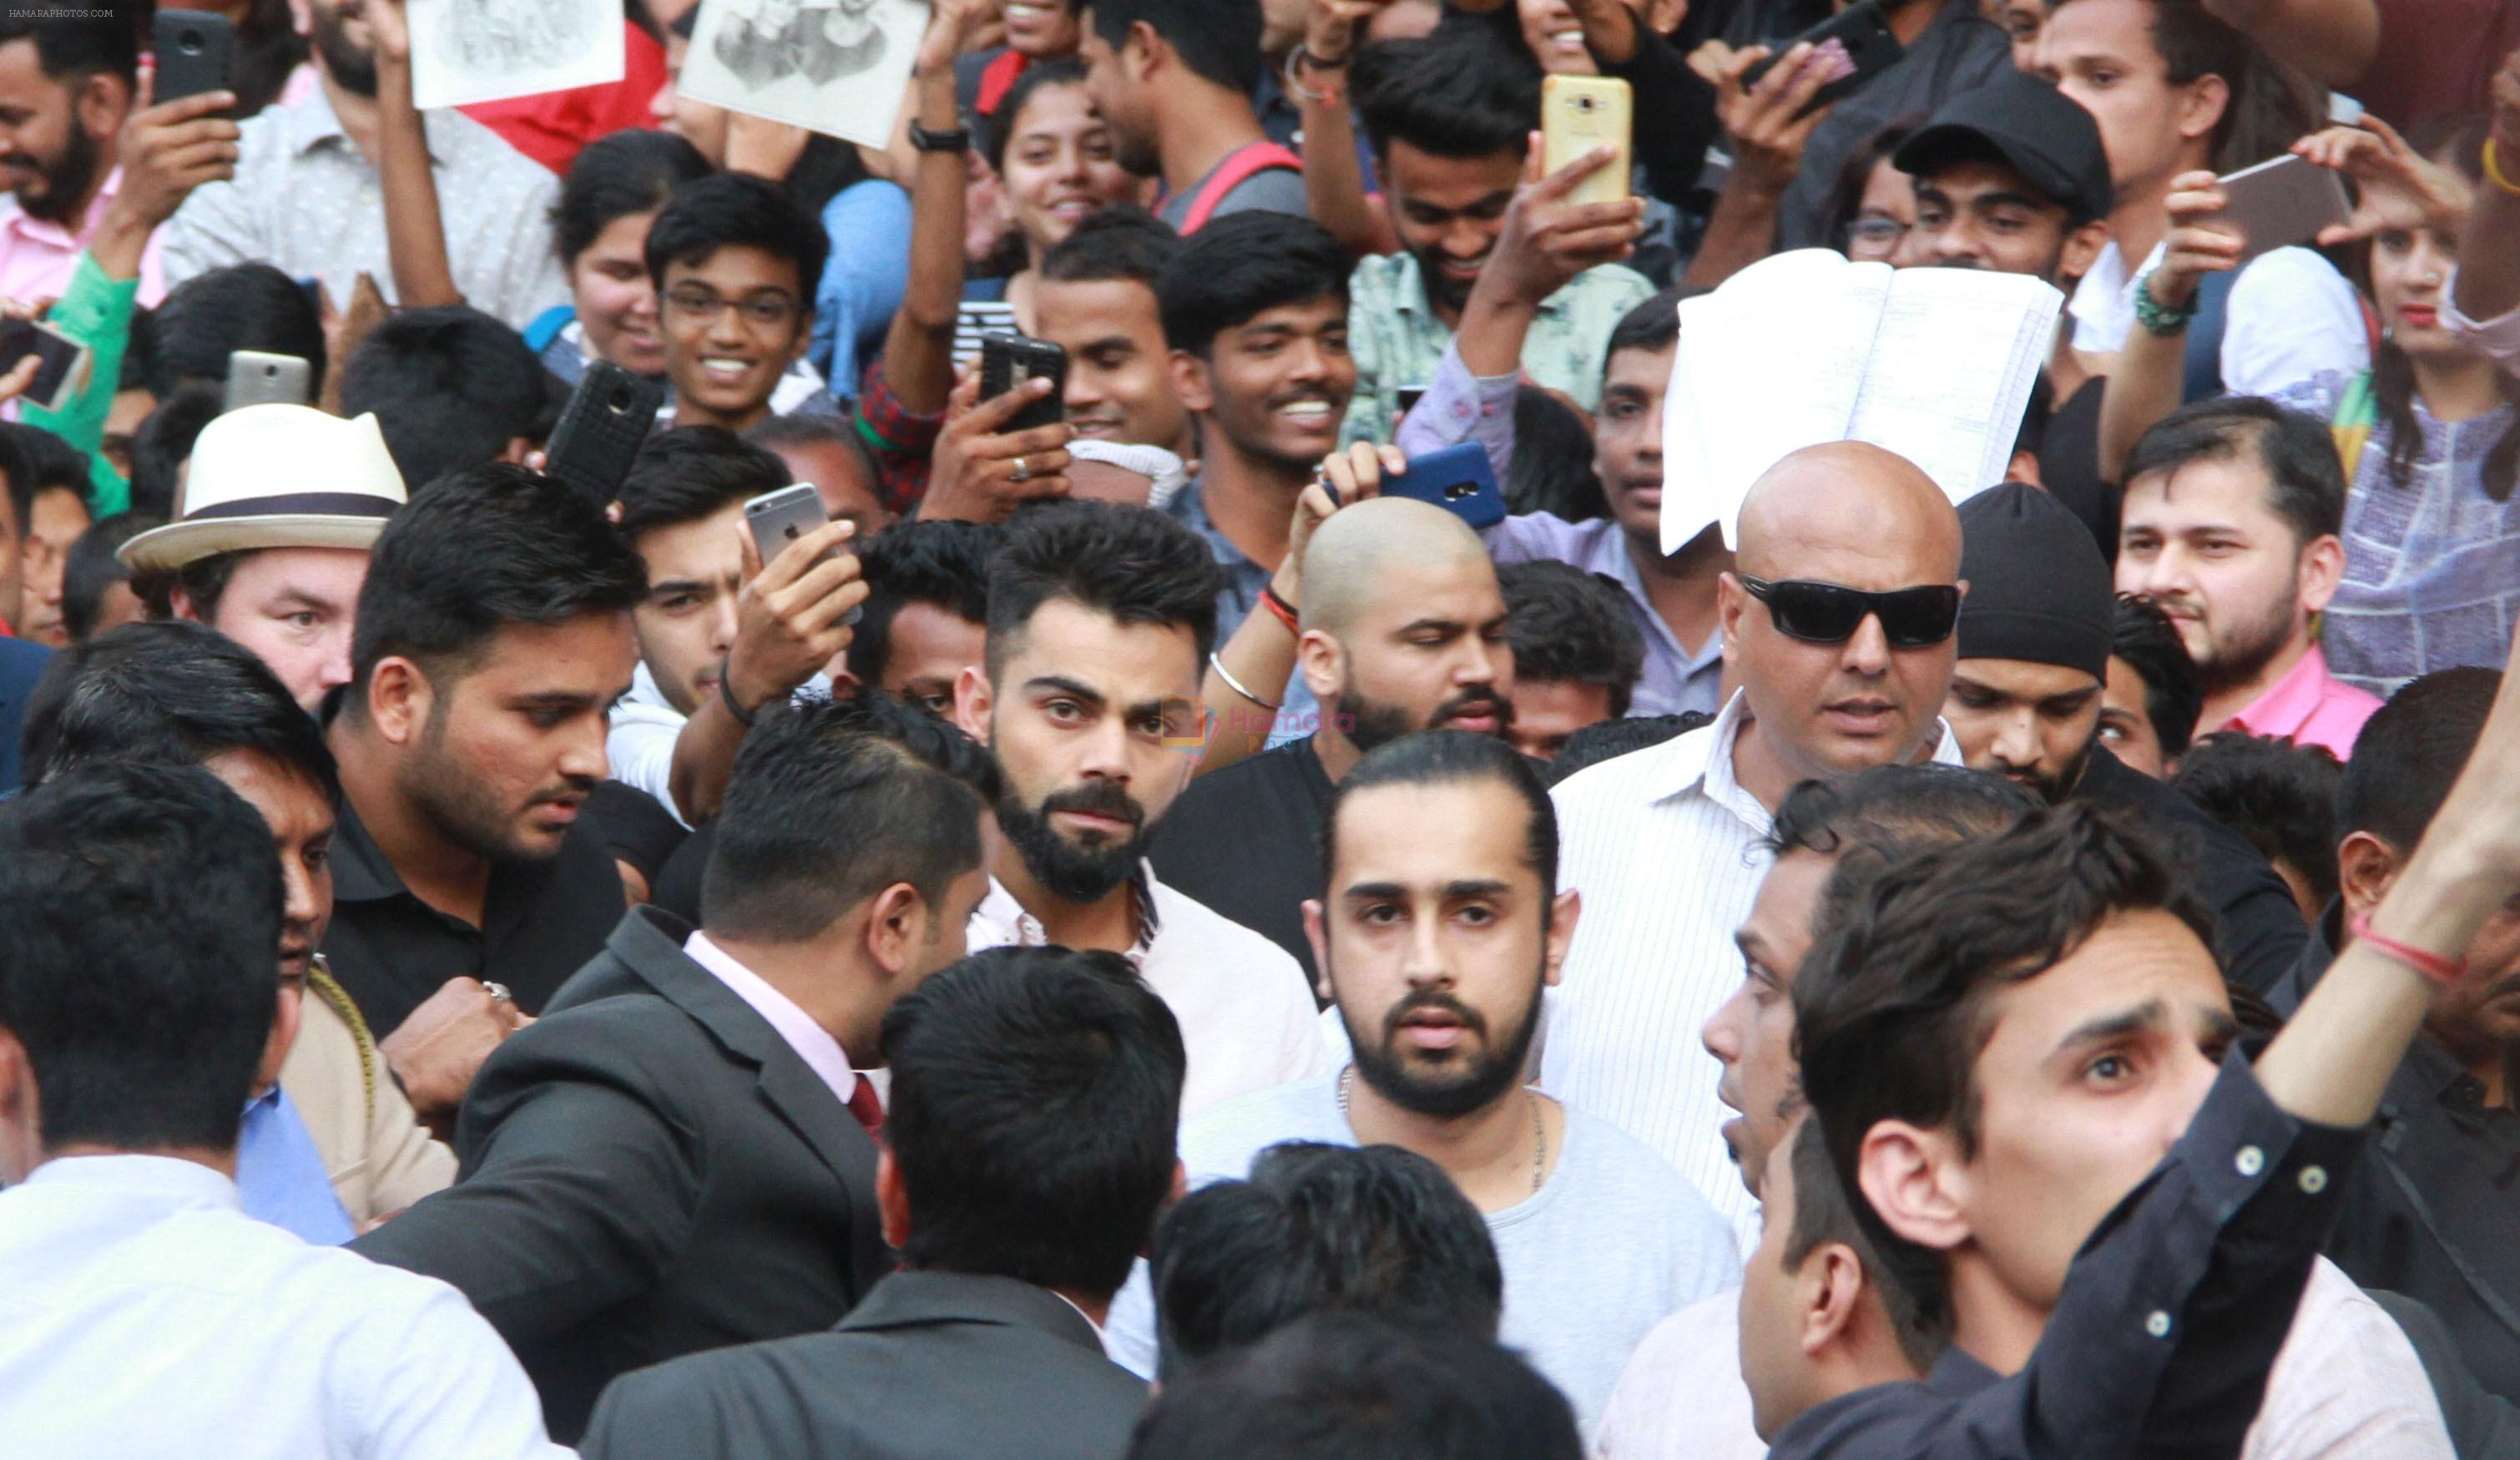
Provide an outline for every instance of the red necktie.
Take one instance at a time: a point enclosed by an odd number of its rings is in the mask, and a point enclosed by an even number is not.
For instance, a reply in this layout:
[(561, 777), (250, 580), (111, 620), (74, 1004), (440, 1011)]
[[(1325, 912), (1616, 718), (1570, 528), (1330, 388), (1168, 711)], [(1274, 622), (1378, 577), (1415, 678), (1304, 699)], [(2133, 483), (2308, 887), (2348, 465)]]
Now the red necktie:
[(880, 1137), (884, 1119), (883, 1107), (871, 1081), (861, 1074), (847, 1102), (847, 1109), (872, 1137)]

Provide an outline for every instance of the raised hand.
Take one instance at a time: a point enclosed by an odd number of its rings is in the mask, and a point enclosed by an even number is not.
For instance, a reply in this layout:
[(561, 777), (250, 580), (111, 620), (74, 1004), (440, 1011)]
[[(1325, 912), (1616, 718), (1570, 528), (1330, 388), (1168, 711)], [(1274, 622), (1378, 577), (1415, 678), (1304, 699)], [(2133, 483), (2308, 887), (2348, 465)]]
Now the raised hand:
[(2147, 289), (2155, 302), (2169, 308), (2182, 308), (2192, 300), (2205, 275), (2236, 268), (2246, 241), (2242, 235), (2211, 220), (2229, 205), (2212, 172), (2193, 171), (2174, 177), (2167, 203), (2171, 225), (2165, 237), (2163, 260), (2148, 277)]
[(1751, 47), (1729, 55), (1717, 80), (1719, 118), (1732, 141), (1735, 174), (1743, 184), (1779, 196), (1799, 173), (1803, 151), (1811, 134), (1829, 114), (1829, 106), (1805, 111), (1822, 87), (1852, 72), (1853, 64), (1841, 43), (1833, 40), (1816, 48), (1806, 42), (1794, 45), (1753, 84), (1746, 83), (1746, 73), (1770, 53), (1765, 47)]
[(917, 514), (923, 520), (952, 519), (990, 523), (1001, 522), (1024, 502), (1067, 496), (1070, 484), (1064, 474), (1071, 460), (1065, 448), (1074, 432), (1064, 421), (1013, 433), (1004, 430), (1018, 412), (1051, 394), (1053, 381), (1034, 378), (993, 399), (977, 401), (977, 376), (968, 377), (952, 392), (951, 417), (932, 451), (929, 486)]
[(2327, 247), (2369, 238), (2382, 231), (2435, 229), (2454, 236), (2463, 224), (2472, 201), (2472, 190), (2461, 176), (2423, 158), (2387, 121), (2366, 113), (2358, 125), (2329, 127), (2294, 143), (2291, 151), (2309, 160), (2344, 173), (2355, 181), (2361, 198), (2347, 222), (2322, 229), (2316, 242)]

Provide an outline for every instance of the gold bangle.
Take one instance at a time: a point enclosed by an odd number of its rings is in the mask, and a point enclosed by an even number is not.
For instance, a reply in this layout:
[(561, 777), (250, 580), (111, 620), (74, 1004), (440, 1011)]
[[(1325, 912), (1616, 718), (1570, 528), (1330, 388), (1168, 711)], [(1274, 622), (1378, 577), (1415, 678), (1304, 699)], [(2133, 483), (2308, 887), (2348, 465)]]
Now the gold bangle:
[(2520, 185), (2504, 175), (2498, 164), (2497, 146), (2494, 138), (2489, 137), (2483, 145), (2482, 158), (2485, 176), (2495, 187), (2507, 194), (2520, 195)]

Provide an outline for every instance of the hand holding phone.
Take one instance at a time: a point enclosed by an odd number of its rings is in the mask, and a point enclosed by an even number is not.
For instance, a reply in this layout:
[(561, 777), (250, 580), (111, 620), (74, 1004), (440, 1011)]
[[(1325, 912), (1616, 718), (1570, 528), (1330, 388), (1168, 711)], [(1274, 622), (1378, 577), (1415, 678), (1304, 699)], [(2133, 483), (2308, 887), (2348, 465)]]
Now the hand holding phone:
[(2235, 267), (2276, 248), (2313, 243), (2323, 231), (2346, 224), (2353, 213), (2339, 173), (2297, 155), (2285, 154), (2214, 180), (2227, 202), (2221, 209), (2196, 216), (2190, 222), (2237, 235), (2243, 242)]
[(980, 360), (980, 398), (994, 399), (1032, 380), (1050, 380), (1053, 388), (1018, 412), (1005, 428), (1009, 433), (1055, 425), (1064, 420), (1063, 388), (1068, 365), (1066, 350), (1058, 343), (996, 330), (983, 337)]
[(606, 361), (592, 361), (563, 408), (547, 443), (545, 473), (603, 504), (615, 498), (649, 433), (654, 429), (664, 392), (656, 384)]
[(231, 411), (248, 406), (266, 403), (308, 404), (311, 369), (308, 360), (289, 355), (238, 349), (230, 354), (224, 408)]
[(1633, 92), (1628, 82), (1614, 78), (1550, 75), (1542, 80), (1543, 174), (1554, 174), (1604, 146), (1613, 148), (1612, 159), (1575, 184), (1564, 196), (1574, 204), (1618, 203), (1631, 197), (1633, 110)]
[(793, 693), (846, 649), (868, 593), (857, 555), (849, 549), (854, 524), (830, 520), (812, 483), (797, 483), (745, 501), (744, 581), (738, 594), (736, 637), (722, 671), (722, 692), (747, 714)]
[(90, 352), (86, 346), (44, 322), (18, 315), (0, 316), (0, 378), (10, 378), (22, 370), (29, 359), (36, 363), (22, 389), (22, 398), (35, 407), (53, 412), (65, 409), (76, 391)]
[(203, 11), (178, 9), (158, 11), (154, 21), (155, 105), (162, 106), (203, 94), (230, 90), (234, 45), (233, 24), (225, 15)]
[(1845, 60), (1842, 68), (1832, 65), (1830, 77), (1813, 93), (1797, 115), (1822, 109), (1865, 85), (1902, 59), (1904, 48), (1887, 23), (1880, 0), (1859, 0), (1853, 5), (1808, 28), (1775, 52), (1748, 67), (1738, 78), (1745, 89), (1755, 90), (1775, 66), (1806, 44), (1815, 52), (1825, 53), (1833, 41)]

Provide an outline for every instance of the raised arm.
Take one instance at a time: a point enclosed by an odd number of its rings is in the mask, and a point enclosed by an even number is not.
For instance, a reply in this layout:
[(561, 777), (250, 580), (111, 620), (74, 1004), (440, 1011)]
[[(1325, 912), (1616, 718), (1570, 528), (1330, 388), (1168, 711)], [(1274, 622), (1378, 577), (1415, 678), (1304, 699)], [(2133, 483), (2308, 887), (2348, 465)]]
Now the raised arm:
[(379, 114), (379, 163), (386, 220), (388, 249), (397, 305), (411, 308), (465, 302), (454, 281), (423, 118), (414, 102), (409, 31), (404, 0), (373, 0), (366, 13), (376, 39)]
[(1398, 246), (1386, 220), (1370, 205), (1362, 164), (1358, 156), (1348, 84), (1351, 61), (1363, 26), (1392, 0), (1312, 0), (1306, 38), (1288, 62), (1288, 91), (1299, 103), (1304, 178), (1310, 213), (1355, 256), (1393, 251)]
[(1745, 71), (1768, 54), (1766, 47), (1752, 47), (1734, 54), (1726, 64), (1717, 87), (1719, 115), (1732, 144), (1733, 164), (1709, 220), (1707, 232), (1683, 280), (1691, 286), (1713, 287), (1773, 251), (1782, 200), (1799, 173), (1805, 143), (1830, 111), (1826, 106), (1801, 114), (1819, 89), (1850, 67), (1842, 48), (1819, 49), (1798, 42), (1753, 85), (1744, 86)]
[(2129, 454), (2144, 432), (2179, 408), (2182, 401), (2188, 325), (2205, 276), (2236, 267), (2244, 241), (2238, 234), (2202, 222), (2227, 205), (2210, 172), (2186, 172), (2174, 180), (2168, 203), (2171, 220), (2161, 263), (2138, 284), (2138, 321), (2129, 334), (2107, 377), (2097, 442), (2099, 475), (2104, 481), (2120, 481)]
[(2520, 50), (2506, 57), (2494, 82), (2493, 158), (2499, 180), (2491, 178), (2482, 190), (2462, 240), (2453, 299), (2459, 311), (2474, 321), (2487, 322), (2520, 307)]
[[(917, 153), (908, 181), (913, 206), (910, 269), (905, 298), (886, 334), (882, 368), (891, 391), (909, 412), (923, 415), (943, 411), (953, 388), (952, 345), (964, 280), (966, 153)], [(953, 63), (967, 43), (996, 13), (990, 0), (939, 0), (919, 51), (912, 77), (913, 115), (918, 125), (929, 131), (950, 131), (960, 124), (955, 102)]]

